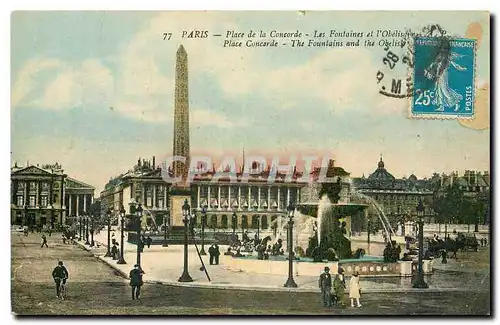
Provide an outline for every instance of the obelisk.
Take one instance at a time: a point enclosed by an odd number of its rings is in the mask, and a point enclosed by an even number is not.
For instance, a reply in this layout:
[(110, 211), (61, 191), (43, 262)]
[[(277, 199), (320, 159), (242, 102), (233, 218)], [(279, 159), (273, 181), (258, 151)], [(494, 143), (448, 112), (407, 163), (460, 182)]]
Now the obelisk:
[(173, 166), (173, 178), (182, 178), (182, 181), (172, 185), (170, 189), (170, 226), (177, 227), (183, 226), (183, 221), (182, 207), (186, 199), (190, 205), (191, 199), (190, 185), (186, 182), (188, 174), (190, 156), (189, 151), (189, 107), (188, 84), (188, 64), (187, 53), (181, 44), (177, 50), (176, 57), (175, 84), (174, 105), (174, 124), (173, 147), (173, 156), (180, 156), (186, 159), (184, 163), (180, 161), (174, 161)]

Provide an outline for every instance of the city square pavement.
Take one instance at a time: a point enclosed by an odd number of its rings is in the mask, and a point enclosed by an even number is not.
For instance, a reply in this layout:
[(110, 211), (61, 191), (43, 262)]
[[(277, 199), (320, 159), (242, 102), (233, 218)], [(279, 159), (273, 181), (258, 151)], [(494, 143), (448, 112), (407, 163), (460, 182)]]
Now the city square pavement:
[[(178, 280), (183, 270), (183, 245), (172, 245), (165, 247), (158, 245), (153, 245), (149, 248), (145, 247), (141, 257), (141, 265), (145, 273), (144, 278), (145, 282), (197, 287), (230, 288), (245, 290), (284, 291), (318, 292), (318, 277), (324, 267), (323, 263), (317, 263), (318, 276), (308, 276), (300, 275), (300, 263), (294, 263), (294, 280), (299, 285), (296, 289), (284, 288), (283, 285), (287, 279), (287, 273), (281, 275), (260, 273), (249, 273), (228, 266), (233, 257), (223, 255), (228, 246), (220, 246), (221, 255), (219, 265), (209, 265), (209, 255), (202, 256), (205, 266), (212, 281), (208, 280), (204, 271), (200, 270), (201, 263), (194, 245), (189, 245), (188, 255), (189, 269), (193, 282), (187, 283), (179, 283)], [(441, 260), (436, 260), (434, 264), (435, 270), (433, 275), (425, 277), (429, 286), (428, 291), (480, 291), (489, 290), (489, 268), (478, 268), (470, 267), (450, 258), (448, 264), (441, 264)], [(363, 292), (399, 292), (420, 291), (420, 289), (413, 289), (411, 285), (411, 278), (395, 277), (360, 277), (360, 284)], [(100, 247), (90, 247), (82, 242), (79, 243), (109, 265), (127, 275), (136, 262), (137, 252), (136, 245), (125, 242), (125, 249), (124, 258), (127, 264), (121, 265), (116, 263), (117, 261), (104, 256), (106, 252), (107, 232), (102, 231), (93, 238), (100, 243)], [(116, 240), (120, 242), (120, 232), (116, 230), (115, 235)], [(208, 253), (208, 245), (205, 249)], [(199, 243), (197, 248), (201, 249)]]
[[(481, 291), (470, 291), (374, 292), (363, 291), (361, 300), (363, 305), (361, 308), (328, 308), (322, 306), (320, 295), (317, 291), (277, 291), (225, 290), (213, 287), (182, 286), (153, 283), (146, 283), (142, 289), (141, 301), (131, 300), (129, 283), (118, 272), (78, 245), (63, 244), (59, 233), (48, 237), (48, 248), (41, 248), (41, 234), (34, 233), (26, 237), (19, 233), (13, 232), (11, 237), (12, 247), (11, 268), (12, 266), (11, 287), (12, 310), (17, 315), (191, 315), (195, 314), (212, 315), (399, 315), (490, 315), (490, 306), (489, 277), (485, 281)], [(58, 260), (62, 260), (69, 271), (68, 290), (68, 299), (64, 301), (56, 299), (51, 272)], [(161, 249), (174, 249), (156, 247), (149, 252), (145, 249), (145, 263), (149, 263), (148, 255), (159, 257), (168, 252), (162, 253)], [(196, 267), (193, 261), (192, 275), (195, 281), (202, 282), (202, 274), (196, 272)], [(176, 266), (164, 269), (164, 274), (173, 276), (176, 281), (179, 275), (175, 274)], [(129, 260), (124, 270), (132, 268), (135, 255), (132, 251), (126, 256)], [(214, 277), (220, 277), (223, 271), (213, 272), (217, 269), (223, 269), (223, 265), (211, 268)], [(183, 260), (172, 257), (172, 264), (178, 266)], [(92, 251), (99, 253), (106, 251), (101, 248)], [(298, 280), (299, 286), (307, 281)], [(150, 269), (149, 273), (161, 272)], [(214, 282), (224, 280), (220, 278)]]

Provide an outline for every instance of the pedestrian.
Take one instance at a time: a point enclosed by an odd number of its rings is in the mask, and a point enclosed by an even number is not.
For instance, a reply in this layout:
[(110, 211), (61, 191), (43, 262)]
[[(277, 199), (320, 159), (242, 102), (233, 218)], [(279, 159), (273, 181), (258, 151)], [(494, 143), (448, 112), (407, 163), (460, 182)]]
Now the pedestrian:
[(338, 271), (337, 271), (339, 279), (340, 279), (344, 287), (346, 287), (345, 277), (344, 274), (344, 270), (339, 263), (338, 267)]
[(146, 273), (142, 270), (138, 264), (134, 264), (134, 269), (131, 270), (129, 275), (130, 279), (130, 285), (132, 288), (132, 300), (139, 299), (140, 295), (140, 289), (143, 284), (142, 275)]
[(50, 238), (52, 234), (52, 230), (50, 226), (48, 228), (48, 234)]
[(67, 270), (64, 266), (62, 261), (59, 261), (57, 266), (53, 269), (52, 276), (56, 284), (56, 295), (58, 299), (60, 294), (60, 289), (61, 283), (66, 284), (66, 279), (68, 279), (69, 275), (68, 271)]
[(148, 249), (150, 248), (150, 244), (151, 245), (153, 240), (152, 239), (149, 235), (148, 235), (146, 239), (146, 241)]
[(62, 238), (63, 244), (66, 244), (66, 237), (63, 233), (62, 235)]
[(336, 274), (333, 280), (333, 287), (334, 293), (332, 298), (333, 304), (334, 305), (345, 307), (346, 306), (344, 298), (345, 294), (345, 284), (342, 280), (339, 274)]
[(214, 264), (215, 260), (215, 246), (213, 243), (209, 248), (208, 250), (210, 258), (209, 260), (209, 264), (212, 265)]
[(332, 299), (331, 295), (332, 283), (332, 279), (330, 274), (329, 273), (330, 269), (327, 265), (324, 269), (324, 272), (320, 275), (318, 284), (321, 291), (321, 292), (323, 303), (325, 307), (332, 306)]
[(219, 247), (216, 243), (215, 246), (214, 256), (215, 260), (215, 265), (219, 265), (219, 260), (220, 252)]
[(42, 243), (41, 248), (43, 248), (44, 244), (48, 249), (47, 241), (47, 239), (44, 233), (42, 236)]
[(447, 264), (447, 253), (446, 249), (443, 249), (442, 254), (442, 264)]
[(359, 274), (356, 270), (350, 280), (349, 293), (349, 297), (351, 301), (351, 307), (356, 307), (354, 306), (354, 302), (356, 299), (357, 307), (361, 307), (360, 300), (360, 291), (359, 278)]
[(114, 243), (111, 249), (112, 259), (114, 260), (118, 259), (117, 256), (118, 254), (118, 250), (117, 245), (118, 244)]

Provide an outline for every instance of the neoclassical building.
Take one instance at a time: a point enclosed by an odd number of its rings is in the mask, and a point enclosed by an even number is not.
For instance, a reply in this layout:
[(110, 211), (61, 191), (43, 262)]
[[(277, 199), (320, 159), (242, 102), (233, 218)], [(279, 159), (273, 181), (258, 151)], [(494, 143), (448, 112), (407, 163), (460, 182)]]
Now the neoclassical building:
[[(434, 211), (431, 209), (436, 179), (419, 179), (413, 174), (407, 178), (397, 179), (385, 168), (385, 164), (381, 157), (374, 172), (367, 177), (352, 178), (352, 184), (356, 192), (360, 193), (369, 197), (376, 201), (393, 226), (398, 222), (402, 220), (411, 220), (415, 219), (416, 213), (416, 207), (421, 197), (425, 207), (425, 219), (428, 220), (434, 215)], [(371, 207), (367, 209), (367, 216), (373, 220), (378, 220), (378, 213)]]
[(15, 164), (11, 169), (11, 224), (34, 226), (37, 225), (44, 226), (42, 225), (66, 224), (71, 221), (76, 217), (81, 215), (88, 211), (93, 201), (95, 187), (72, 178), (65, 174), (62, 166), (57, 163), (50, 165), (29, 165), (22, 167)]
[[(227, 178), (219, 178), (214, 182), (215, 170), (209, 171), (196, 175), (191, 185), (191, 204), (193, 209), (199, 212), (205, 206), (207, 210), (207, 224), (210, 228), (225, 229), (232, 229), (232, 216), (235, 212), (237, 216), (236, 229), (268, 229), (271, 222), (280, 216), (284, 216), (289, 202), (301, 203), (301, 189), (306, 186), (307, 182), (300, 181), (302, 173), (294, 171), (290, 182), (285, 182), (285, 174), (277, 173), (273, 183), (268, 183), (268, 178), (271, 173), (270, 167), (259, 166), (255, 162), (250, 170), (248, 179), (244, 181), (241, 172), (236, 174), (237, 182), (232, 182)], [(128, 212), (129, 202), (134, 201), (142, 204), (144, 210), (143, 215), (157, 225), (163, 224), (163, 218), (169, 214), (169, 185), (161, 178), (161, 168), (155, 165), (155, 157), (152, 161), (144, 160), (139, 160), (131, 170), (109, 181), (101, 193), (102, 209), (111, 208), (116, 216), (122, 204)], [(202, 221), (197, 219), (198, 224)]]

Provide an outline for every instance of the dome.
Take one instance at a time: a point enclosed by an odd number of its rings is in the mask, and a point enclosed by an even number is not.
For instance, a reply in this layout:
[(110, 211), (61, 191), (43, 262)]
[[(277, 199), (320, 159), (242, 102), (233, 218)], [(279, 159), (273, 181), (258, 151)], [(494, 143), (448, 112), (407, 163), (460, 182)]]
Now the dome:
[(385, 169), (385, 165), (381, 157), (379, 162), (378, 163), (378, 167), (368, 178), (368, 179), (375, 180), (393, 180), (396, 178)]

